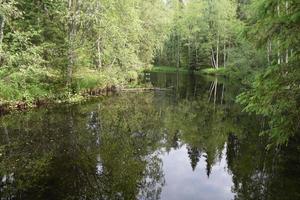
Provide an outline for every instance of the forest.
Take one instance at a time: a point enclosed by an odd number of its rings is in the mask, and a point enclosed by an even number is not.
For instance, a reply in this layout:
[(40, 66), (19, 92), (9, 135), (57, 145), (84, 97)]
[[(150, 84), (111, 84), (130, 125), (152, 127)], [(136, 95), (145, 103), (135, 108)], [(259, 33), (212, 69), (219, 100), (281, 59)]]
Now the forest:
[(0, 0), (0, 199), (13, 200), (56, 200), (193, 200), (197, 199), (216, 200), (297, 200), (300, 196), (300, 28), (300, 0)]
[(271, 136), (277, 138), (279, 142), (284, 142), (300, 128), (300, 79), (299, 58), (300, 6), (298, 0), (148, 0), (4, 0), (0, 0), (0, 97), (1, 107), (9, 106), (32, 105), (46, 101), (65, 102), (80, 101), (84, 99), (84, 95), (96, 89), (123, 87), (133, 84), (145, 70), (150, 70), (154, 66), (168, 66), (178, 70), (184, 69), (194, 72), (224, 75), (230, 79), (239, 81), (244, 90), (237, 98), (238, 102), (244, 106), (244, 111), (267, 117), (272, 131)]

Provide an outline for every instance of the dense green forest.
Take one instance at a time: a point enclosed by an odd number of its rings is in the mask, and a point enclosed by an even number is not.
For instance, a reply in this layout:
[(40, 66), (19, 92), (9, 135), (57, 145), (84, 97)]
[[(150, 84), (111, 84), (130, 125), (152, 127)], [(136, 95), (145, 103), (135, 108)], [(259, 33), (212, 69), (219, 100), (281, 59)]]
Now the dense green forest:
[(0, 75), (1, 79), (0, 92), (1, 101), (10, 101), (21, 100), (32, 101), (38, 98), (64, 98), (87, 89), (115, 85), (122, 85), (131, 80), (137, 78), (137, 73), (151, 64), (155, 50), (159, 48), (165, 38), (166, 28), (169, 19), (166, 6), (159, 0), (146, 1), (138, 0), (128, 0), (124, 1), (114, 0), (87, 0), (83, 1), (77, 0), (61, 1), (45, 0), (1, 0), (0, 14), (0, 38), (1, 52), (0, 59), (1, 70)]
[(300, 70), (299, 66), (300, 26), (300, 1), (294, 0), (153, 0), (0, 0), (0, 105), (11, 105), (23, 102), (33, 104), (42, 100), (71, 101), (80, 100), (87, 91), (127, 85), (138, 78), (139, 74), (154, 65), (172, 66), (178, 70), (183, 68), (189, 70), (223, 74), (233, 80), (240, 81), (242, 87), (247, 88), (237, 98), (247, 112), (261, 115), (270, 119), (271, 131), (267, 132), (280, 143), (285, 141), (300, 128)]

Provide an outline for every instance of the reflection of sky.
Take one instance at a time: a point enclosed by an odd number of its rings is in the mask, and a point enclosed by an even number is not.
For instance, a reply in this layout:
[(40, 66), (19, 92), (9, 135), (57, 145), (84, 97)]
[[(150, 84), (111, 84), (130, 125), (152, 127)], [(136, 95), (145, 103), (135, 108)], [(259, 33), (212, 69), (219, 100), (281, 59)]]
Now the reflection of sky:
[(166, 184), (162, 190), (162, 200), (222, 200), (233, 199), (234, 194), (231, 193), (232, 179), (231, 175), (228, 174), (226, 170), (227, 167), (224, 152), (220, 163), (216, 163), (212, 168), (212, 172), (208, 179), (206, 172), (206, 165), (205, 158), (201, 157), (194, 172), (193, 172), (190, 162), (185, 144), (181, 149), (176, 150), (172, 150), (169, 154), (165, 153), (162, 157), (163, 161), (163, 168), (165, 176)]

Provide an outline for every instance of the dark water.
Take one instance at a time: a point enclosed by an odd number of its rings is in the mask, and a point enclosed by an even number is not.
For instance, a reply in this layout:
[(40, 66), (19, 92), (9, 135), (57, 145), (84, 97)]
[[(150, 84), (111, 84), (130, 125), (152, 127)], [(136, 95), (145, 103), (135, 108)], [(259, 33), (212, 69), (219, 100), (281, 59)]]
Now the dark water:
[(168, 88), (167, 90), (139, 93), (124, 93), (78, 105), (69, 106), (65, 105), (51, 108), (9, 115), (0, 118), (0, 193), (1, 199), (51, 200), (78, 199), (93, 199), (132, 200), (136, 199), (189, 200), (243, 199), (294, 200), (300, 199), (300, 138), (293, 138), (287, 146), (278, 148), (272, 147), (267, 150), (268, 139), (257, 136), (266, 126), (266, 122), (262, 119), (242, 113), (240, 107), (234, 103), (234, 98), (239, 91), (239, 84), (233, 84), (219, 78), (212, 78), (182, 74), (169, 74), (157, 73), (146, 77), (155, 87)]

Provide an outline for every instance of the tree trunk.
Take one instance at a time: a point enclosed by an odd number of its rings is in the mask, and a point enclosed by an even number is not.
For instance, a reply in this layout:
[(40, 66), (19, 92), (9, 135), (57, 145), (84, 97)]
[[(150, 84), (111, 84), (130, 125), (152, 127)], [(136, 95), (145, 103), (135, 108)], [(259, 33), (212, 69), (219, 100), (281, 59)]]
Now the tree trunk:
[(214, 108), (216, 105), (217, 96), (218, 84), (218, 78), (216, 77), (215, 81), (215, 85), (214, 98)]
[(222, 93), (221, 98), (221, 106), (223, 104), (224, 96), (225, 88), (225, 84), (223, 83)]
[[(277, 64), (280, 65), (281, 63), (281, 59), (280, 46), (280, 42), (278, 38), (277, 40)], [(280, 15), (280, 5), (278, 0), (277, 2), (277, 12), (278, 18)]]
[(214, 52), (213, 48), (212, 46), (211, 53), (211, 57), (212, 65), (215, 69), (216, 68), (216, 64)]
[(217, 34), (217, 43), (216, 56), (216, 67), (218, 70), (219, 66), (219, 31)]
[(225, 69), (226, 66), (226, 43), (224, 42), (223, 56), (223, 65)]
[(277, 41), (277, 64), (279, 64), (280, 66), (281, 62), (281, 57), (279, 47), (280, 49), (280, 43), (278, 39)]
[[(286, 49), (285, 62), (288, 63), (289, 61), (289, 48)], [(289, 7), (288, 1), (285, 1), (285, 7), (287, 17), (289, 13), (288, 11), (288, 7)]]
[(68, 9), (69, 13), (68, 32), (69, 51), (68, 54), (68, 62), (69, 60), (67, 71), (67, 84), (69, 88), (71, 85), (72, 80), (73, 70), (75, 63), (75, 52), (76, 26), (76, 21), (77, 1), (79, 0), (68, 0)]
[(4, 36), (4, 31), (5, 19), (4, 15), (0, 15), (0, 68), (3, 64), (3, 60), (2, 49), (2, 44)]
[[(101, 37), (100, 33), (98, 33), (97, 44), (98, 59), (97, 64), (97, 69), (103, 68), (102, 67), (102, 57), (101, 42)], [(96, 2), (96, 7), (97, 11), (100, 11), (101, 10), (100, 5), (100, 1), (98, 0)], [(101, 28), (101, 18), (97, 18), (97, 23)]]
[(10, 139), (7, 127), (5, 125), (4, 127), (4, 131), (7, 144), (10, 144)]
[(270, 39), (268, 39), (267, 46), (267, 58), (268, 64), (269, 66), (271, 62), (270, 53), (271, 53), (270, 48)]
[(102, 60), (101, 56), (102, 58), (101, 46), (100, 41), (100, 37), (98, 37), (97, 43), (98, 57), (98, 61), (97, 65), (98, 63), (97, 67), (98, 69), (102, 68)]
[(190, 39), (190, 35), (188, 38), (188, 64), (190, 69), (191, 67), (191, 49), (190, 44), (191, 46)]
[(198, 66), (198, 51), (196, 45), (195, 47), (195, 68), (199, 67)]
[(177, 65), (177, 71), (179, 69), (180, 63), (180, 42), (179, 35), (177, 35), (177, 63), (176, 67)]
[(5, 19), (4, 15), (0, 15), (0, 49), (2, 47), (2, 43), (4, 36), (4, 31)]

